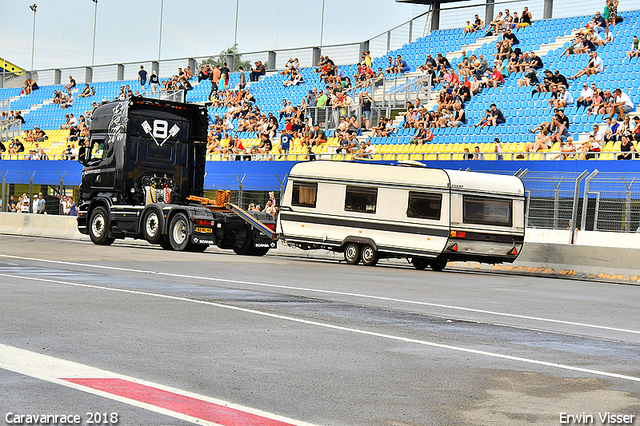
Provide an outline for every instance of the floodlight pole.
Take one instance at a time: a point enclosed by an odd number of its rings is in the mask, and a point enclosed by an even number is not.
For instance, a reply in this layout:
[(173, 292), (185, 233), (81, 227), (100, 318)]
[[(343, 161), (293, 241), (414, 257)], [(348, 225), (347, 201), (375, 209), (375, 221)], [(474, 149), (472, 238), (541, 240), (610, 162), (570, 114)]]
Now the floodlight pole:
[(161, 0), (161, 7), (160, 20), (159, 39), (158, 56), (158, 60), (160, 60), (161, 54), (161, 44), (162, 34), (163, 14), (163, 6), (164, 0)]
[(35, 32), (36, 16), (37, 4), (33, 3), (35, 4), (29, 6), (29, 7), (33, 12), (33, 16), (32, 37), (32, 51), (31, 66), (31, 70), (33, 70), (34, 66), (34, 56), (35, 36)]
[(238, 22), (239, 10), (239, 0), (237, 0), (236, 3), (236, 11), (235, 20), (234, 39), (234, 45), (238, 44), (237, 43)]
[(325, 0), (323, 0), (322, 3), (321, 22), (321, 27), (320, 42), (320, 46), (321, 48), (323, 44), (323, 40), (324, 22), (324, 16), (325, 4)]
[(93, 35), (92, 56), (91, 66), (93, 67), (94, 65), (95, 51), (96, 29), (97, 9), (98, 0), (92, 0), (94, 3), (94, 16)]

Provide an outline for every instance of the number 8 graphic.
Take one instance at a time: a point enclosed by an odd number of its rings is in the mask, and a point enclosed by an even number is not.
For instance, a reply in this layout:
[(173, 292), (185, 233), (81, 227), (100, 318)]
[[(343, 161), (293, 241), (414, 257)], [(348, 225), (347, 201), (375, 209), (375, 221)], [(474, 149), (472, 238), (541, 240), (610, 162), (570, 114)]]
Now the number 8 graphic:
[(164, 120), (159, 120), (155, 119), (153, 123), (154, 127), (153, 128), (153, 136), (157, 138), (163, 138), (163, 139), (167, 137), (168, 126), (168, 122)]

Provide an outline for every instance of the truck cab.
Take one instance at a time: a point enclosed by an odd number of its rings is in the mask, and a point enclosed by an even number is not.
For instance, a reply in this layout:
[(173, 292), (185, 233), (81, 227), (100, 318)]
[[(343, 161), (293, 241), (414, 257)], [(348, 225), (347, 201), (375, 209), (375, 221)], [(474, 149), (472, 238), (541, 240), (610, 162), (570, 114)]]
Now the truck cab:
[[(203, 251), (211, 244), (233, 249), (244, 254), (262, 254), (266, 243), (269, 248), (276, 246), (272, 238), (269, 239), (252, 220), (264, 220), (267, 227), (276, 225), (272, 218), (250, 213), (245, 219), (229, 209), (220, 208), (216, 209), (193, 200), (203, 198), (208, 120), (207, 110), (203, 106), (135, 97), (104, 104), (96, 108), (91, 122), (88, 141), (80, 149), (79, 161), (84, 165), (80, 189), (81, 203), (78, 216), (78, 228), (81, 233), (88, 234), (94, 244), (109, 245), (117, 238), (141, 238), (168, 249), (198, 251)], [(263, 250), (255, 250), (256, 245)]]

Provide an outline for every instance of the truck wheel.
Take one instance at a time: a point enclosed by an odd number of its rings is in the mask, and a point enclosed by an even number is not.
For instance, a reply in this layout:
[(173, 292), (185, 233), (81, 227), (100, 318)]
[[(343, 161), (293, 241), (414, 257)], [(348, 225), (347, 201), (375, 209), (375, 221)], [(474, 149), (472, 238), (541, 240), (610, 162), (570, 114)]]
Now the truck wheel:
[(435, 271), (441, 271), (446, 267), (447, 261), (446, 259), (442, 259), (440, 260), (435, 260), (430, 262), (431, 269)]
[(412, 257), (412, 263), (414, 267), (418, 270), (424, 270), (429, 264), (426, 259), (414, 257), (413, 259)]
[(116, 240), (113, 238), (109, 238), (109, 217), (106, 209), (100, 206), (94, 209), (91, 214), (89, 222), (89, 234), (92, 242), (97, 245), (110, 245)]
[(196, 244), (191, 243), (187, 246), (186, 251), (193, 252), (203, 252), (209, 247), (208, 245)]
[(149, 209), (145, 214), (143, 218), (142, 225), (142, 233), (145, 240), (152, 244), (159, 244), (163, 237), (160, 226), (160, 218), (156, 209)]
[(357, 264), (360, 260), (360, 247), (355, 243), (347, 243), (344, 250), (344, 255), (345, 261), (349, 264), (353, 265)]
[(250, 255), (255, 256), (262, 256), (266, 255), (269, 250), (269, 248), (254, 248), (250, 251)]
[(172, 219), (170, 223), (169, 232), (169, 241), (173, 250), (182, 251), (186, 249), (189, 244), (189, 225), (187, 217), (184, 213), (177, 213)]
[(246, 235), (246, 237), (242, 245), (237, 245), (234, 243), (233, 249), (234, 253), (238, 254), (239, 255), (251, 255), (252, 253), (252, 242), (251, 233), (249, 229), (245, 229)]
[(168, 239), (168, 235), (167, 237), (162, 239), (159, 243), (161, 247), (165, 250), (171, 250), (173, 249), (169, 240)]
[(378, 253), (372, 246), (368, 245), (364, 245), (361, 251), (361, 256), (363, 265), (368, 266), (374, 266), (378, 263), (379, 257)]

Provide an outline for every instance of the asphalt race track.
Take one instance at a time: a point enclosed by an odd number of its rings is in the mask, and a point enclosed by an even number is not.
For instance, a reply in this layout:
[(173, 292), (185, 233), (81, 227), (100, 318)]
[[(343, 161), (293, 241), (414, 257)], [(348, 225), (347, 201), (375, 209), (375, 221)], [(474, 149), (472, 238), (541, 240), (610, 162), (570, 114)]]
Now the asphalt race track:
[(27, 416), (49, 416), (42, 424), (64, 424), (52, 416), (76, 416), (77, 424), (162, 425), (216, 424), (227, 425), (559, 425), (593, 417), (591, 424), (640, 424), (640, 286), (478, 273), (418, 271), (406, 265), (350, 266), (339, 262), (272, 256), (257, 258), (219, 252), (179, 253), (141, 245), (116, 244), (105, 248), (85, 242), (0, 235), (0, 424), (28, 424)]

